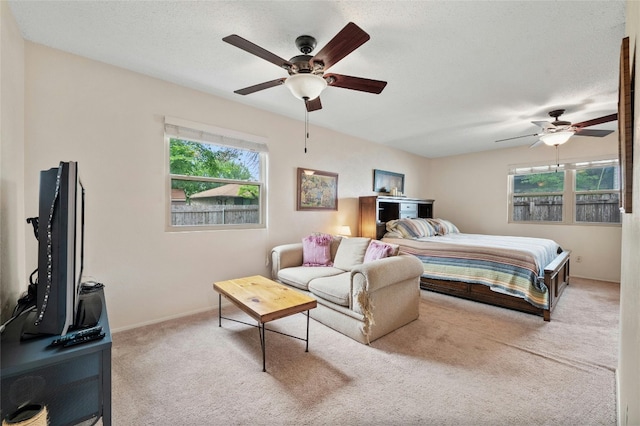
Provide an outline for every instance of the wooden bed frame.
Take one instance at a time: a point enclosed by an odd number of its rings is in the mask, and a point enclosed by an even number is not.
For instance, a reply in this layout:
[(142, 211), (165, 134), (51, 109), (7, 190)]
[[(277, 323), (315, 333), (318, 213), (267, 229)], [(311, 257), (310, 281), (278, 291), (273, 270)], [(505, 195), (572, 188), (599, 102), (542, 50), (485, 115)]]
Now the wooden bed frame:
[(520, 298), (492, 291), (489, 286), (482, 284), (473, 284), (456, 281), (437, 280), (421, 277), (420, 282), (420, 287), (427, 290), (459, 297), (534, 314), (542, 316), (545, 321), (550, 321), (552, 312), (565, 288), (569, 283), (570, 251), (562, 251), (550, 264), (545, 267), (544, 276), (544, 282), (549, 291), (549, 309), (539, 308)]

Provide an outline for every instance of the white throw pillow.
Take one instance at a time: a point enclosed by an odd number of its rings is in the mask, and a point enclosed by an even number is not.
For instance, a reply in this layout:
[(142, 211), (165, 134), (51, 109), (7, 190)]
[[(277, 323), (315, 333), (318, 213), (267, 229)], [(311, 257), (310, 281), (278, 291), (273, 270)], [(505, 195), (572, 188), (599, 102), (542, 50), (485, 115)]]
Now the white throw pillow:
[(354, 238), (343, 238), (339, 246), (334, 259), (334, 267), (347, 271), (349, 271), (355, 266), (363, 263), (366, 251), (371, 239), (363, 237), (358, 237)]

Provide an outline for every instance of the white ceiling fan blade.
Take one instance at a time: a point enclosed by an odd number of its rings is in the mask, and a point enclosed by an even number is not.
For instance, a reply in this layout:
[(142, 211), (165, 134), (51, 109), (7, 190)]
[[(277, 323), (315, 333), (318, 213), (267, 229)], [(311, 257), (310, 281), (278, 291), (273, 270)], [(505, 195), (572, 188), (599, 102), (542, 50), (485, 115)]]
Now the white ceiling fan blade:
[(534, 134), (518, 136), (504, 139), (497, 140), (495, 141), (496, 143), (513, 140), (515, 139), (531, 137), (536, 136), (540, 136), (540, 133), (536, 133)]
[(533, 124), (540, 127), (545, 130), (552, 129), (556, 128), (557, 127), (550, 122), (544, 121), (532, 121), (532, 125)]
[(544, 142), (540, 139), (539, 139), (531, 145), (530, 144), (529, 148), (533, 148), (539, 146), (544, 145)]

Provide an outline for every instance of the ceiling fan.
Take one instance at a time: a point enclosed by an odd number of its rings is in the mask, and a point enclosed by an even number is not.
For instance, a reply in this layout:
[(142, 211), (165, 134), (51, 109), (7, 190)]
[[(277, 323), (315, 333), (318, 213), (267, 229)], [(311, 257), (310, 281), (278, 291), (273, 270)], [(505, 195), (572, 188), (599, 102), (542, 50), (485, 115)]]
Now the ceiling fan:
[(557, 146), (565, 143), (574, 135), (596, 137), (603, 137), (613, 132), (609, 130), (585, 129), (589, 127), (617, 120), (617, 113), (574, 124), (567, 121), (562, 121), (558, 118), (566, 111), (563, 109), (549, 111), (548, 115), (554, 118), (554, 122), (540, 121), (532, 121), (535, 125), (541, 127), (541, 131), (537, 133), (498, 140), (494, 142), (500, 142), (527, 137), (538, 136), (539, 140), (530, 147), (538, 146), (541, 142), (550, 146)]
[(324, 74), (328, 69), (370, 39), (370, 36), (354, 23), (350, 22), (314, 56), (309, 55), (316, 46), (316, 39), (308, 35), (303, 35), (296, 38), (295, 43), (302, 54), (286, 60), (235, 34), (222, 38), (226, 42), (272, 63), (288, 71), (289, 77), (276, 79), (234, 91), (236, 94), (246, 95), (283, 84), (289, 88), (293, 95), (304, 101), (308, 112), (318, 110), (322, 108), (319, 95), (328, 86), (343, 88), (378, 94), (382, 92), (388, 82), (338, 74)]

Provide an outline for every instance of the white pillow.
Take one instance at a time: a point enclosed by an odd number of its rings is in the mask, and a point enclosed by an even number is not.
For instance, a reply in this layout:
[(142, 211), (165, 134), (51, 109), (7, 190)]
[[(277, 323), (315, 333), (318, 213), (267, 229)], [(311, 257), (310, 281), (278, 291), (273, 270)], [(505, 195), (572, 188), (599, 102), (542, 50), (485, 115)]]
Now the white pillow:
[(363, 237), (358, 237), (354, 238), (343, 238), (339, 246), (334, 259), (334, 267), (347, 271), (351, 270), (355, 266), (363, 263), (366, 251), (371, 239)]

